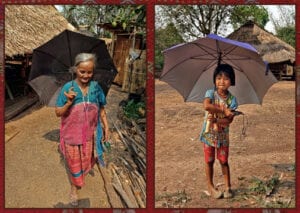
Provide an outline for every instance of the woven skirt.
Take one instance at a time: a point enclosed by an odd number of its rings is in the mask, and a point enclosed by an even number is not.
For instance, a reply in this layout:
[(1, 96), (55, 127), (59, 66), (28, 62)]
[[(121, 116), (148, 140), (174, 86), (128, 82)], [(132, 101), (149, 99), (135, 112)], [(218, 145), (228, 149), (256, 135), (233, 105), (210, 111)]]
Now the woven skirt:
[(65, 144), (65, 158), (68, 168), (70, 180), (73, 185), (80, 186), (78, 187), (84, 186), (85, 182), (85, 177), (86, 175), (91, 169), (94, 165), (95, 164), (95, 160), (93, 151), (94, 145), (92, 141), (86, 143), (85, 152), (83, 152), (83, 149), (82, 145), (73, 145)]

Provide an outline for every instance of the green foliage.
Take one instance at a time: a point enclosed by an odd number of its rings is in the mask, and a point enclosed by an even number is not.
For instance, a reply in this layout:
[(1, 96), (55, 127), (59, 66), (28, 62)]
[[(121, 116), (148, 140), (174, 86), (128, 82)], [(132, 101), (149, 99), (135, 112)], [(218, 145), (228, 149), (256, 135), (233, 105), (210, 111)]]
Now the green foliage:
[(79, 25), (87, 25), (89, 31), (95, 34), (99, 35), (97, 24), (104, 23), (110, 23), (114, 26), (121, 26), (125, 30), (130, 30), (134, 27), (136, 27), (137, 34), (138, 33), (144, 34), (146, 30), (146, 10), (144, 5), (62, 5), (62, 13), (65, 18), (74, 26), (78, 28)]
[(295, 48), (295, 34), (296, 36), (295, 26), (286, 26), (288, 27), (284, 27), (277, 29), (277, 37), (278, 37)]
[(160, 195), (156, 195), (155, 197), (155, 201), (159, 201), (162, 203), (162, 207), (167, 208), (177, 208), (184, 207), (188, 202), (192, 200), (187, 194), (184, 189), (183, 191), (179, 191), (172, 193), (165, 193)]
[(180, 36), (176, 28), (173, 23), (169, 23), (165, 28), (157, 29), (155, 32), (155, 67), (162, 69), (163, 65), (163, 58), (162, 51), (174, 45), (185, 42), (184, 41), (183, 38)]
[(268, 12), (264, 7), (255, 5), (239, 5), (234, 7), (232, 13), (230, 17), (231, 23), (234, 29), (236, 29), (250, 20), (254, 21), (256, 23), (261, 27), (264, 28), (264, 27), (267, 23), (269, 21), (269, 17)]
[(145, 117), (145, 109), (146, 107), (145, 102), (135, 102), (134, 100), (130, 100), (123, 109), (124, 111), (125, 116), (129, 118), (136, 119), (142, 118)]
[(160, 23), (161, 25), (165, 23), (173, 23), (176, 27), (179, 33), (186, 41), (193, 40), (196, 38), (202, 37), (210, 33), (218, 34), (226, 31), (229, 21), (228, 17), (231, 15), (232, 6), (228, 5), (214, 5), (216, 4), (205, 5), (173, 5), (161, 6), (156, 10), (160, 13), (156, 17), (157, 20), (161, 16), (165, 17), (165, 21)]
[(124, 30), (128, 30), (133, 26), (137, 27), (139, 31), (144, 33), (146, 25), (145, 26), (146, 20), (146, 7), (143, 5), (118, 5), (120, 6), (112, 5), (108, 5), (107, 8), (106, 12), (107, 12), (106, 18), (106, 22), (110, 22), (113, 26), (121, 26)]
[(268, 196), (272, 193), (276, 186), (278, 186), (280, 182), (279, 177), (276, 173), (275, 175), (271, 177), (272, 178), (265, 181), (260, 179), (256, 177), (255, 177), (251, 180), (251, 184), (249, 188), (249, 190), (258, 194), (263, 194), (267, 196)]

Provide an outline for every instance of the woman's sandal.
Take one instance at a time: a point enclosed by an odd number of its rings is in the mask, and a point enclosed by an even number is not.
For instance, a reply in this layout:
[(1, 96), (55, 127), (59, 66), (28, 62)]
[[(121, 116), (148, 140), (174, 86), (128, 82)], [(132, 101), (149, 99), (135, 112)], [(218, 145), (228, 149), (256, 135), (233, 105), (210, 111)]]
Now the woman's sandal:
[(229, 190), (226, 190), (223, 195), (224, 195), (224, 198), (232, 198), (233, 196), (233, 192), (230, 188)]
[(223, 195), (223, 193), (222, 192), (215, 189), (211, 191), (211, 196), (216, 199), (220, 199)]
[(73, 206), (78, 206), (78, 196), (76, 192), (74, 193), (75, 192), (71, 192), (70, 195), (70, 204)]

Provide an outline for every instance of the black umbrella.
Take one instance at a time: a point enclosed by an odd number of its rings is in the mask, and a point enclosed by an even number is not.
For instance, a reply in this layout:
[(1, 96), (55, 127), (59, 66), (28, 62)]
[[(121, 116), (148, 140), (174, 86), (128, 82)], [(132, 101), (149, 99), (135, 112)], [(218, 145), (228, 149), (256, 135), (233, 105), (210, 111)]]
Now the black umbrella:
[(117, 73), (115, 66), (111, 57), (110, 56), (105, 43), (103, 40), (98, 39), (78, 33), (66, 30), (61, 33), (50, 40), (33, 51), (33, 56), (31, 70), (29, 77), (29, 84), (37, 93), (41, 102), (49, 106), (54, 106), (55, 104), (56, 98), (62, 86), (67, 82), (73, 79), (73, 74), (69, 70), (74, 64), (75, 56), (80, 53), (94, 53), (97, 57), (96, 67), (94, 73), (93, 80), (98, 81), (106, 95)]

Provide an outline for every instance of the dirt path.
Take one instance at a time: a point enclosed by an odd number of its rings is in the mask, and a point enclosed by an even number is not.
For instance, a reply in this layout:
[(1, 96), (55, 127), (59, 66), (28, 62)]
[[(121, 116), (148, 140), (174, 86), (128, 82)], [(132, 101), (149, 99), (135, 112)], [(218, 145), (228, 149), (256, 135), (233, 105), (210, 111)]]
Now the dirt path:
[[(243, 117), (237, 117), (231, 125), (230, 162), (232, 186), (236, 195), (233, 199), (227, 200), (223, 199), (215, 200), (206, 195), (206, 182), (203, 161), (202, 144), (197, 140), (202, 126), (204, 111), (201, 103), (184, 103), (182, 97), (166, 83), (156, 80), (155, 86), (155, 185), (156, 207), (214, 208), (234, 208), (295, 207), (295, 82), (289, 81), (283, 81), (273, 85), (266, 95), (262, 106), (256, 105), (243, 105), (238, 108), (245, 113), (248, 119), (247, 136), (241, 141), (241, 133)], [(217, 162), (215, 166), (215, 173), (214, 180), (220, 190), (225, 189), (220, 167)], [(260, 179), (261, 187), (265, 187), (267, 182), (279, 180), (271, 191), (259, 193), (252, 190), (260, 188), (253, 184), (258, 184)], [(258, 178), (254, 182), (253, 176)]]
[[(55, 116), (54, 108), (44, 107), (33, 109), (20, 117), (13, 120), (4, 125), (19, 132), (15, 137), (5, 143), (5, 208), (51, 208), (55, 207), (64, 208), (70, 207), (68, 198), (70, 187), (64, 165), (61, 161), (60, 156), (57, 150), (59, 139), (59, 129), (60, 119)], [(80, 191), (79, 194), (80, 199), (79, 204), (79, 208), (111, 208), (104, 188), (103, 179), (96, 166), (94, 167), (94, 175), (87, 175), (86, 184)], [(119, 87), (113, 85), (107, 97), (107, 112), (109, 120), (116, 119), (116, 112), (120, 101), (127, 98), (127, 94), (120, 91)]]

